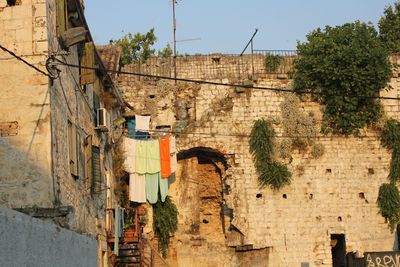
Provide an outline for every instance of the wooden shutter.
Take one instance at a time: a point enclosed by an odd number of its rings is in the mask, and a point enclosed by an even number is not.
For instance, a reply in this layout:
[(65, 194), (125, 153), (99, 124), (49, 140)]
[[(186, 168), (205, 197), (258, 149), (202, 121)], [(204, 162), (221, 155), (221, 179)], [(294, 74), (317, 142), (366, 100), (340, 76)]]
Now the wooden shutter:
[(89, 43), (85, 43), (81, 59), (81, 85), (91, 84), (94, 83), (95, 77), (95, 71), (92, 69), (83, 68), (85, 67), (94, 68), (94, 46), (93, 42), (87, 42)]
[(101, 169), (100, 152), (100, 148), (95, 146), (92, 146), (92, 161), (93, 177), (92, 192), (96, 193), (100, 193), (101, 187)]
[(92, 137), (90, 134), (87, 138), (86, 147), (86, 169), (87, 183), (88, 187), (92, 188), (93, 182), (93, 176), (92, 157)]
[(65, 0), (56, 0), (56, 25), (57, 35), (60, 36), (66, 29), (66, 4)]
[(76, 127), (70, 122), (68, 122), (68, 133), (69, 153), (69, 159), (70, 171), (73, 176), (77, 177), (78, 175), (78, 169), (77, 150), (77, 140)]

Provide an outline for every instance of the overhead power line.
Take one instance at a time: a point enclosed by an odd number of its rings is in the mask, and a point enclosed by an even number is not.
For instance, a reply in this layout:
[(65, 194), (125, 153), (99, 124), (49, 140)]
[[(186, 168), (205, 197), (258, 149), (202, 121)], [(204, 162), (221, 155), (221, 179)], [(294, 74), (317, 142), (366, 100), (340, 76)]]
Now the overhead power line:
[[(165, 76), (156, 75), (140, 73), (124, 71), (109, 70), (105, 70), (105, 71), (117, 74), (128, 75), (143, 77), (158, 79), (177, 81), (192, 83), (213, 85), (218, 86), (232, 87), (236, 87), (248, 89), (260, 90), (284, 93), (293, 93), (311, 95), (317, 95), (327, 97), (341, 97), (354, 98), (373, 99), (396, 100), (400, 100), (400, 97), (371, 96), (361, 95), (354, 95), (332, 94), (326, 95), (319, 92), (301, 91), (294, 91), (291, 89), (285, 88), (281, 88), (262, 86), (258, 86), (238, 84), (225, 83), (212, 81), (191, 79), (187, 78), (177, 78)], [(62, 65), (85, 69), (96, 70), (100, 70), (99, 68), (91, 67), (80, 66), (75, 64), (70, 64), (62, 61), (58, 59), (55, 59)]]
[(1, 45), (0, 44), (0, 49), (8, 53), (12, 56), (18, 60), (23, 62), (25, 64), (31, 68), (44, 75), (50, 78), (52, 78), (49, 74), (41, 70), (32, 64), (28, 62), (21, 57), (17, 55), (13, 52), (9, 50)]

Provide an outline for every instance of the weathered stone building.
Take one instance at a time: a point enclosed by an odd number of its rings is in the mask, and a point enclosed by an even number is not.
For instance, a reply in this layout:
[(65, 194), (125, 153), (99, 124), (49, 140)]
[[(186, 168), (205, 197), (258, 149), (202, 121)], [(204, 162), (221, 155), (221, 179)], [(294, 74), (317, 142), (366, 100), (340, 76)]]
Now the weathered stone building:
[[(161, 79), (138, 78), (132, 75), (123, 75), (118, 78), (126, 99), (135, 109), (135, 114), (151, 114), (153, 131), (159, 125), (172, 125), (172, 132), (176, 132), (179, 165), (175, 182), (171, 184), (170, 193), (179, 210), (179, 226), (170, 248), (168, 261), (173, 266), (332, 266), (333, 261), (340, 262), (346, 254), (353, 253), (360, 258), (366, 251), (391, 251), (396, 248), (395, 234), (391, 232), (379, 212), (376, 202), (379, 186), (387, 181), (391, 153), (381, 146), (378, 134), (372, 129), (363, 130), (358, 137), (315, 134), (312, 139), (322, 147), (324, 152), (314, 153), (311, 147), (291, 151), (291, 160), (287, 162), (293, 177), (291, 184), (277, 191), (266, 188), (259, 188), (253, 160), (249, 151), (249, 135), (255, 119), (264, 118), (272, 120), (277, 134), (276, 141), (278, 145), (291, 136), (285, 136), (283, 129), (285, 122), (283, 114), (287, 97), (293, 94), (275, 92), (267, 88), (290, 88), (291, 81), (283, 65), (290, 67), (291, 57), (286, 57), (288, 64), (283, 64), (277, 74), (265, 74), (263, 55), (237, 57), (218, 55), (191, 57), (178, 57), (176, 65), (178, 78), (206, 80), (218, 83), (250, 85), (264, 88), (254, 89), (213, 84), (179, 82), (167, 82)], [(123, 70), (172, 77), (174, 72), (171, 62), (167, 59), (151, 59), (144, 65), (128, 66)], [(313, 119), (315, 127), (319, 128), (322, 120), (321, 106), (317, 103), (306, 100), (302, 102), (298, 113)], [(388, 117), (399, 118), (399, 100), (380, 100)], [(391, 82), (392, 90), (383, 92), (384, 96), (399, 97), (400, 87), (399, 74), (395, 73)]]
[(2, 35), (0, 45), (48, 75), (39, 72), (5, 51), (0, 51), (0, 81), (2, 93), (0, 97), (0, 121), (1, 127), (0, 150), (0, 204), (13, 209), (18, 209), (35, 217), (48, 218), (60, 225), (80, 234), (84, 234), (99, 241), (99, 264), (106, 264), (106, 209), (112, 205), (113, 184), (112, 147), (121, 134), (117, 123), (123, 101), (107, 72), (93, 43), (83, 12), (82, 0), (23, 0), (8, 4), (0, 0), (0, 31)]

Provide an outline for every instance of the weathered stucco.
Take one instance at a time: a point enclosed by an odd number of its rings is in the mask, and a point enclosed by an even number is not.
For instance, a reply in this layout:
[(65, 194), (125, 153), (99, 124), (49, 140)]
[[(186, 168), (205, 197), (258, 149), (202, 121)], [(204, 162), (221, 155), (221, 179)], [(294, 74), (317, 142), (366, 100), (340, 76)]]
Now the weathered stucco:
[[(387, 181), (391, 153), (380, 145), (379, 134), (373, 130), (362, 131), (362, 137), (348, 137), (318, 134), (314, 140), (324, 146), (324, 154), (319, 158), (313, 158), (310, 147), (304, 151), (292, 150), (292, 160), (288, 166), (293, 175), (292, 183), (276, 192), (268, 188), (259, 189), (253, 160), (249, 152), (248, 137), (255, 120), (262, 118), (273, 119), (279, 143), (283, 137), (281, 105), (285, 94), (265, 90), (243, 89), (215, 85), (180, 83), (175, 84), (161, 81), (138, 81), (128, 75), (120, 77), (120, 85), (124, 92), (127, 100), (135, 109), (136, 114), (152, 114), (152, 127), (159, 125), (170, 125), (178, 132), (177, 145), (179, 153), (198, 148), (207, 148), (223, 155), (227, 163), (220, 175), (222, 188), (220, 188), (221, 200), (213, 193), (220, 186), (215, 184), (213, 170), (204, 166), (200, 158), (206, 155), (201, 152), (190, 158), (180, 160), (176, 181), (171, 186), (170, 193), (179, 210), (179, 226), (171, 245), (169, 262), (175, 266), (239, 266), (247, 255), (251, 255), (247, 259), (264, 258), (250, 266), (297, 266), (307, 262), (312, 266), (332, 266), (331, 235), (345, 234), (346, 252), (356, 252), (360, 256), (367, 251), (389, 251), (394, 249), (395, 234), (391, 233), (377, 207), (376, 202), (379, 186)], [(206, 190), (217, 207), (222, 201), (220, 218), (224, 218), (226, 226), (203, 221), (205, 217), (216, 213), (213, 207), (208, 208), (210, 214), (204, 215), (201, 204), (205, 180), (211, 186)], [(288, 88), (291, 82), (287, 75), (257, 75), (244, 82), (258, 86)], [(181, 60), (180, 68), (184, 69), (182, 62), (187, 61), (186, 69), (178, 77), (201, 79), (208, 76), (204, 61), (188, 57)], [(322, 117), (320, 104), (304, 101), (301, 109), (305, 114), (314, 113), (319, 128)], [(381, 100), (387, 116), (399, 118), (398, 100)], [(395, 74), (391, 82), (393, 89), (381, 95), (397, 97), (400, 89), (400, 81)], [(234, 83), (244, 79), (233, 78), (223, 73), (214, 82)], [(213, 228), (214, 235), (209, 234), (207, 227)], [(211, 160), (214, 167), (218, 161)], [(225, 62), (223, 56), (219, 62)], [(127, 71), (133, 68), (128, 66)]]
[(0, 206), (0, 231), (1, 235), (0, 244), (0, 261), (2, 266), (39, 267), (51, 267), (55, 266), (64, 267), (76, 266), (87, 267), (93, 267), (98, 266), (97, 257), (97, 240), (59, 227), (51, 223), (44, 222), (21, 213)]

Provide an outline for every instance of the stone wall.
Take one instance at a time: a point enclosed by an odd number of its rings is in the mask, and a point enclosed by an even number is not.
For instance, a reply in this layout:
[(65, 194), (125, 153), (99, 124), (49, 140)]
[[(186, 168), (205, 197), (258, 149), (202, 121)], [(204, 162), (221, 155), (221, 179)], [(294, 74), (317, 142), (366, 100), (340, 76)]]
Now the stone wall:
[[(246, 89), (242, 90), (232, 87), (183, 83), (169, 83), (164, 81), (134, 82), (127, 76), (120, 76), (120, 84), (128, 102), (135, 107), (136, 114), (152, 114), (152, 130), (158, 125), (171, 125), (178, 136), (177, 146), (180, 153), (202, 148), (192, 159), (180, 159), (176, 182), (171, 185), (171, 195), (179, 210), (179, 227), (171, 246), (170, 261), (172, 265), (184, 266), (190, 262), (194, 266), (238, 266), (240, 260), (253, 253), (248, 259), (264, 256), (265, 261), (257, 262), (252, 266), (297, 266), (307, 262), (312, 266), (332, 266), (331, 235), (345, 234), (346, 252), (356, 252), (360, 256), (366, 251), (389, 251), (394, 249), (395, 234), (391, 233), (377, 207), (376, 202), (379, 186), (387, 181), (391, 153), (380, 145), (379, 134), (371, 129), (363, 130), (360, 137), (346, 137), (331, 135), (318, 135), (313, 139), (324, 146), (324, 154), (318, 158), (313, 157), (311, 148), (292, 151), (288, 166), (293, 175), (291, 184), (277, 191), (259, 188), (254, 163), (250, 154), (248, 140), (254, 121), (260, 118), (271, 119), (277, 132), (277, 144), (284, 139), (281, 107), (285, 94), (264, 90)], [(221, 175), (222, 194), (221, 216), (227, 220), (227, 227), (213, 227), (225, 236), (224, 246), (205, 234), (190, 232), (192, 224), (200, 229), (207, 226), (193, 205), (202, 198), (197, 184), (204, 182), (198, 168), (199, 156), (204, 157), (204, 148), (223, 155), (227, 164)], [(289, 88), (291, 81), (285, 77), (260, 75), (251, 81), (254, 85)], [(321, 106), (316, 103), (304, 101), (300, 110), (306, 114), (313, 113), (319, 128), (321, 121)], [(387, 116), (398, 118), (399, 100), (382, 100)], [(400, 81), (395, 73), (391, 82), (392, 90), (382, 93), (383, 96), (399, 97)], [(225, 77), (214, 81), (228, 83), (236, 81)], [(195, 72), (190, 77), (195, 78)]]
[(95, 239), (58, 227), (53, 224), (42, 221), (4, 207), (0, 205), (0, 231), (1, 235), (0, 244), (0, 261), (2, 266), (11, 266), (50, 267), (54, 266), (67, 267), (73, 266), (92, 267), (98, 266), (97, 257), (97, 242)]
[[(80, 73), (78, 68), (56, 65), (60, 75), (52, 80), (29, 67), (9, 54), (0, 50), (0, 73), (2, 92), (0, 99), (0, 124), (17, 121), (19, 127), (16, 136), (0, 136), (0, 170), (0, 204), (13, 208), (37, 207), (42, 208), (50, 208), (62, 206), (73, 206), (72, 213), (63, 220), (53, 219), (59, 224), (78, 233), (85, 233), (103, 241), (99, 243), (100, 251), (107, 251), (106, 234), (106, 186), (113, 187), (113, 177), (111, 148), (113, 143), (120, 135), (114, 131), (105, 133), (95, 129), (93, 98), (93, 91), (97, 90), (102, 95), (106, 89), (103, 80), (104, 74), (97, 73), (95, 83), (84, 87), (80, 85)], [(22, 0), (14, 6), (7, 6), (5, 1), (0, 1), (0, 30), (2, 37), (1, 45), (9, 49), (27, 61), (46, 72), (45, 62), (53, 54), (57, 59), (70, 64), (79, 64), (79, 51), (81, 44), (71, 46), (67, 51), (60, 45), (56, 32), (56, 5), (54, 0)], [(100, 157), (99, 166), (101, 179), (93, 190), (86, 174), (90, 158), (79, 158), (79, 175), (75, 177), (71, 176), (68, 133), (68, 122), (76, 126), (79, 137), (77, 150), (87, 149), (87, 141), (90, 136), (93, 145), (100, 148)], [(110, 122), (118, 116), (119, 107), (113, 105), (110, 109)], [(104, 107), (106, 102), (100, 99), (100, 106)]]
[[(48, 84), (48, 78), (34, 70), (0, 49), (0, 81), (1, 86), (0, 107), (0, 122), (3, 128), (8, 122), (17, 121), (18, 125), (17, 135), (0, 137), (0, 167), (1, 171), (0, 178), (0, 204), (10, 207), (23, 207), (35, 204), (42, 207), (50, 207), (53, 202), (53, 183), (51, 169), (51, 141), (50, 118), (50, 94)], [(0, 16), (0, 30), (2, 37), (1, 45), (11, 50), (44, 71), (45, 67), (39, 63), (46, 61), (47, 49), (46, 6), (44, 1), (28, 0), (10, 8), (5, 6), (6, 1), (1, 1)]]

